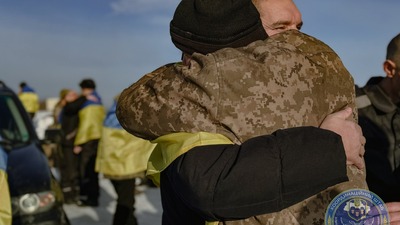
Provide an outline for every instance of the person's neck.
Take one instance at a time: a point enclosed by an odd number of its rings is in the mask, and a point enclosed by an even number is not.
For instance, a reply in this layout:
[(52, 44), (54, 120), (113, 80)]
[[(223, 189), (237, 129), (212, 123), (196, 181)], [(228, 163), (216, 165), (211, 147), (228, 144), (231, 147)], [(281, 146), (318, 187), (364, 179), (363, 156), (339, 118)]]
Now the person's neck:
[(190, 66), (191, 55), (189, 55), (185, 53), (183, 53), (182, 60), (183, 65), (188, 66)]

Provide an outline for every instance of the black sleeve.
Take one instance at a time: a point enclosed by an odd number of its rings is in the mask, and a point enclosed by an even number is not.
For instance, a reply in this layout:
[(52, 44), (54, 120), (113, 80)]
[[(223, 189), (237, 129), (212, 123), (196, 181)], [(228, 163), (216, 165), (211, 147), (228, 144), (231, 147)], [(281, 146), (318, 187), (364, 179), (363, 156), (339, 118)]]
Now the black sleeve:
[(346, 157), (340, 136), (330, 131), (312, 127), (303, 127), (276, 131), (274, 134), (252, 138), (241, 145), (217, 145), (196, 147), (174, 161), (161, 175), (165, 183), (161, 183), (161, 188), (165, 185), (169, 187), (182, 202), (206, 220), (223, 220), (240, 219), (261, 214), (275, 212), (301, 201), (331, 186), (341, 182), (347, 181), (346, 168)]
[(64, 106), (63, 110), (63, 114), (67, 115), (71, 115), (76, 114), (78, 113), (81, 107), (86, 101), (87, 100), (85, 96), (81, 96), (74, 101), (68, 103)]

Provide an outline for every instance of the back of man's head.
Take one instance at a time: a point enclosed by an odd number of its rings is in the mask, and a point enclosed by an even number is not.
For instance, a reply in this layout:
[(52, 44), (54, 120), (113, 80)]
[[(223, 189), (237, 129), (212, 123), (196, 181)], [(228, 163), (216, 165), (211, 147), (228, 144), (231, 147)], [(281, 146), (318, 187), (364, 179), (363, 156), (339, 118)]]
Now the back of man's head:
[(172, 41), (177, 48), (190, 55), (196, 52), (204, 54), (210, 53), (226, 47), (240, 47), (245, 46), (257, 40), (265, 40), (267, 36), (261, 22), (259, 13), (253, 4), (251, 0), (182, 0), (176, 10), (170, 25), (170, 32)]
[(387, 47), (387, 51), (386, 58), (387, 60), (391, 60), (400, 66), (400, 34), (399, 34), (393, 38), (390, 42)]
[(95, 82), (91, 79), (84, 79), (80, 82), (79, 86), (82, 88), (80, 89), (95, 89), (96, 87)]

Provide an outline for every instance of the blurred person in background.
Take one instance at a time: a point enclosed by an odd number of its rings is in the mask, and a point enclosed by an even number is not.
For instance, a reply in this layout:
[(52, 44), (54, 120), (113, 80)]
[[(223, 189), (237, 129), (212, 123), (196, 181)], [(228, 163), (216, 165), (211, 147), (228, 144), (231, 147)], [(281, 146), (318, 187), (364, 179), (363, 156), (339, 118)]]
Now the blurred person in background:
[(62, 110), (66, 103), (65, 96), (71, 91), (68, 89), (62, 89), (59, 93), (59, 101), (55, 105), (53, 111), (52, 120), (52, 124), (47, 127), (45, 131), (45, 140), (49, 140), (42, 144), (43, 149), (48, 159), (50, 167), (52, 167), (61, 170), (61, 166), (64, 162), (62, 161), (64, 153), (63, 154), (62, 146), (63, 132), (61, 132), (61, 120)]
[(358, 95), (356, 101), (359, 112), (359, 123), (367, 140), (365, 147), (366, 151), (365, 156), (367, 175), (367, 182), (370, 190), (382, 198), (385, 202), (400, 201), (400, 104), (400, 33), (389, 42), (387, 47), (386, 58), (383, 64), (383, 69), (386, 75), (385, 77), (371, 77), (366, 86), (357, 90)]
[(60, 115), (58, 117), (61, 129), (62, 137), (61, 142), (62, 160), (60, 160), (60, 164), (61, 184), (64, 195), (64, 201), (68, 204), (74, 203), (79, 204), (79, 196), (80, 192), (79, 181), (78, 156), (73, 152), (75, 139), (77, 133), (79, 122), (79, 117), (77, 113), (82, 105), (87, 101), (86, 96), (79, 96), (77, 92), (69, 89), (66, 89), (60, 92), (60, 98), (59, 107), (61, 107)]
[(28, 86), (26, 82), (21, 82), (19, 86), (19, 89), (18, 96), (32, 120), (35, 115), (35, 114), (39, 109), (39, 97), (35, 90), (29, 86)]
[(117, 194), (117, 203), (113, 219), (113, 225), (137, 225), (138, 223), (134, 213), (135, 195), (135, 184), (136, 178), (140, 176), (146, 170), (148, 158), (154, 147), (149, 141), (136, 137), (130, 134), (123, 129), (116, 117), (116, 103), (119, 96), (116, 96), (114, 100), (113, 104), (108, 111), (103, 126), (102, 136), (100, 140), (96, 163), (96, 171), (103, 174), (107, 178), (110, 180)]
[(98, 173), (95, 170), (95, 163), (97, 154), (98, 144), (102, 134), (102, 128), (105, 115), (105, 111), (100, 97), (96, 91), (96, 85), (93, 79), (84, 79), (78, 84), (81, 88), (81, 96), (90, 96), (92, 97), (87, 99), (79, 106), (79, 110), (74, 112), (78, 114), (79, 122), (77, 132), (74, 143), (74, 153), (78, 155), (79, 163), (78, 161), (80, 180), (80, 193), (81, 201), (80, 199), (81, 206), (98, 206), (99, 202), (98, 201), (100, 193)]
[(59, 93), (59, 100), (54, 107), (53, 112), (53, 116), (54, 122), (52, 126), (50, 127), (55, 128), (60, 128), (61, 124), (61, 116), (64, 105), (65, 107), (66, 101), (65, 99), (66, 95), (72, 90), (68, 89), (64, 88), (65, 89), (61, 89)]
[[(6, 169), (7, 169), (7, 154), (4, 149), (0, 146), (0, 225), (11, 225), (12, 217), (11, 211), (11, 207), (10, 194), (8, 185)], [(1, 138), (0, 136), (0, 140), (1, 142)]]

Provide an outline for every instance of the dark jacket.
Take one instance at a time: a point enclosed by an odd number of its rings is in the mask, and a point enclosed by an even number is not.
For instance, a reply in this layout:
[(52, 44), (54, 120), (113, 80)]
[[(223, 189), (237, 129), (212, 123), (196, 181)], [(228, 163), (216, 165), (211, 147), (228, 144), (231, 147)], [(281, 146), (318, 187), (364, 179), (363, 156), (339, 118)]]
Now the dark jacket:
[(76, 136), (79, 123), (79, 118), (78, 113), (83, 104), (86, 102), (86, 97), (84, 96), (79, 97), (79, 98), (72, 102), (67, 103), (63, 108), (61, 114), (61, 129), (63, 133), (63, 137), (62, 142), (63, 145), (69, 147), (73, 147), (74, 145), (75, 136)]
[(400, 115), (399, 106), (395, 105), (379, 85), (369, 85), (358, 90), (358, 96), (356, 100), (359, 112), (359, 123), (362, 128), (366, 140), (365, 151), (365, 156), (367, 175), (367, 182), (370, 190), (382, 198), (385, 202), (400, 201)]
[(337, 183), (347, 181), (345, 164), (346, 158), (340, 137), (332, 132), (312, 127), (303, 127), (276, 131), (272, 134), (249, 139), (241, 145), (220, 145), (196, 147), (178, 158), (161, 174), (161, 189), (164, 213), (163, 225), (204, 225), (204, 220), (213, 221), (221, 221), (245, 218), (255, 215), (282, 210)]

